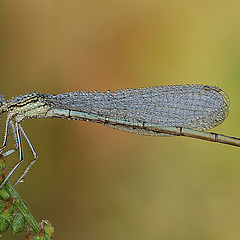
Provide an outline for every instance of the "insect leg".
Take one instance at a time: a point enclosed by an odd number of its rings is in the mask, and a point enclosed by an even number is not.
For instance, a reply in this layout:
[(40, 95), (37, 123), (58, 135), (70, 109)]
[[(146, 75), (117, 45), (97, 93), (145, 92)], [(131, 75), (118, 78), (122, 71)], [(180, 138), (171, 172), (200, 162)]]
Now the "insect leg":
[(15, 122), (15, 127), (14, 127), (16, 134), (16, 140), (19, 152), (19, 161), (12, 169), (2, 183), (1, 183), (0, 187), (1, 189), (4, 185), (11, 177), (21, 164), (23, 160), (23, 154), (21, 138), (19, 128), (20, 124), (17, 122)]
[(14, 185), (14, 186), (18, 184), (26, 175), (30, 170), (33, 165), (36, 161), (38, 156), (33, 146), (33, 145), (25, 132), (22, 126), (19, 123), (19, 128), (22, 134), (22, 135), (26, 140), (33, 154), (33, 158), (34, 157), (30, 164), (27, 167), (21, 176)]

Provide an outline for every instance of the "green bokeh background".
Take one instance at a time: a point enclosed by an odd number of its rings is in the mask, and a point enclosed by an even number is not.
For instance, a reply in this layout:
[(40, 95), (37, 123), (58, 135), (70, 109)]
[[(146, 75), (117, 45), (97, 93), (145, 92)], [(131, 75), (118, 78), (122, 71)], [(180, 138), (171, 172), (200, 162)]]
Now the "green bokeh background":
[[(60, 240), (73, 239), (96, 240), (160, 240), (193, 240), (238, 240), (240, 235), (240, 164), (239, 148), (179, 137), (163, 138), (140, 136), (114, 130), (97, 124), (55, 119), (46, 120), (27, 120), (22, 124), (33, 143), (39, 155), (38, 161), (26, 178), (25, 183), (19, 185), (17, 189), (30, 207), (35, 217), (39, 220), (46, 218), (52, 222), (56, 231), (54, 239)], [(240, 137), (239, 119), (240, 55), (239, 1), (189, 1), (160, 1), (150, 0), (94, 1), (72, 0), (66, 1), (36, 0), (10, 0), (0, 2), (0, 92), (8, 97), (35, 91), (46, 93), (55, 93), (78, 90), (102, 90), (173, 84), (199, 83), (219, 86), (227, 92), (231, 101), (230, 115), (222, 125), (213, 130), (217, 132)], [(14, 235), (10, 231), (1, 239), (24, 239), (24, 234)]]

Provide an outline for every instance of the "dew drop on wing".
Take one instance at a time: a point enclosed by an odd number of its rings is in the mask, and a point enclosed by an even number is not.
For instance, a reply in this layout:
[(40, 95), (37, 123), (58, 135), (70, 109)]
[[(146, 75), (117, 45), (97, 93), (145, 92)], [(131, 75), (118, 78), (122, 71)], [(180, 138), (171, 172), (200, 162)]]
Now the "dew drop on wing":
[[(91, 92), (81, 92), (67, 93), (55, 95), (46, 95), (46, 102), (57, 109), (68, 109), (99, 116), (102, 119), (107, 117), (112, 119), (116, 119), (116, 123), (108, 125), (108, 126), (116, 128), (120, 130), (149, 135), (144, 130), (136, 131), (131, 128), (122, 126), (129, 123), (134, 126), (134, 122), (138, 125), (143, 122), (153, 126), (166, 127), (181, 127), (196, 130), (205, 130), (210, 129), (222, 123), (227, 115), (229, 105), (223, 91), (216, 87), (200, 85), (173, 85), (171, 86), (165, 86), (134, 89), (125, 89), (111, 92), (111, 94), (100, 92), (93, 93)], [(117, 124), (118, 121), (121, 125)]]

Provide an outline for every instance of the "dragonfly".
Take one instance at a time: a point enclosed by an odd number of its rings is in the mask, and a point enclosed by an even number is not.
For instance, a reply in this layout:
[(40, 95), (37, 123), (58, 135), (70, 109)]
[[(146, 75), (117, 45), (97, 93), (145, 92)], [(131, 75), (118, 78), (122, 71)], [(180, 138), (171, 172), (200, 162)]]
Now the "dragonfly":
[[(137, 134), (152, 136), (181, 136), (194, 138), (240, 147), (240, 138), (232, 137), (221, 134), (205, 131), (221, 124), (227, 118), (229, 111), (229, 99), (226, 93), (221, 89), (215, 86), (197, 84), (195, 85), (174, 85), (151, 87), (135, 89), (122, 89), (114, 91), (101, 92), (95, 91), (80, 91), (56, 94), (47, 94), (35, 92), (19, 96), (6, 100), (4, 96), (0, 94), (0, 115), (6, 112), (7, 116), (5, 126), (5, 130), (2, 147), (0, 150), (0, 156), (5, 157), (16, 151), (19, 151), (19, 159), (17, 163), (9, 172), (0, 186), (0, 189), (11, 177), (23, 162), (23, 153), (22, 138), (24, 138), (29, 146), (33, 155), (33, 159), (16, 182), (15, 185), (19, 183), (26, 175), (36, 161), (38, 156), (34, 147), (23, 128), (21, 124), (25, 119), (48, 118), (56, 118), (78, 120), (99, 123), (112, 128)], [(17, 146), (10, 150), (6, 151), (10, 129)]]

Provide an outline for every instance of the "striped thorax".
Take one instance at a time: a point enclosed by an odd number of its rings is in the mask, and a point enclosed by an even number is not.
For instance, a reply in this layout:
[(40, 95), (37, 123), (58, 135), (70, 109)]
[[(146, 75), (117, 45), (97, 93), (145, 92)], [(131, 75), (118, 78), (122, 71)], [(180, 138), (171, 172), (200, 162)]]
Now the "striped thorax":
[(4, 110), (8, 112), (8, 117), (11, 119), (15, 118), (15, 121), (20, 122), (28, 118), (42, 118), (46, 117), (46, 115), (49, 109), (50, 109), (49, 104), (47, 105), (44, 100), (44, 95), (36, 92), (35, 92), (21, 96), (19, 96), (6, 102), (2, 107), (3, 109)]

